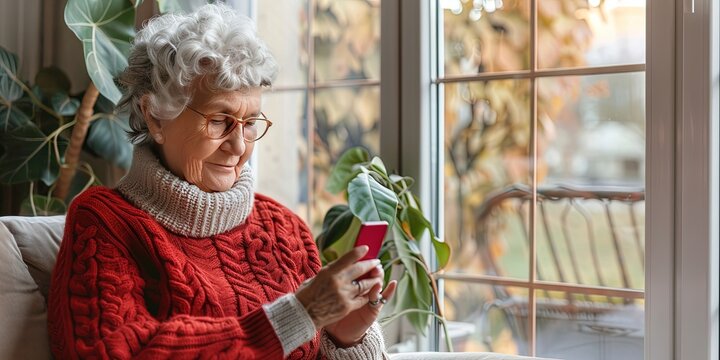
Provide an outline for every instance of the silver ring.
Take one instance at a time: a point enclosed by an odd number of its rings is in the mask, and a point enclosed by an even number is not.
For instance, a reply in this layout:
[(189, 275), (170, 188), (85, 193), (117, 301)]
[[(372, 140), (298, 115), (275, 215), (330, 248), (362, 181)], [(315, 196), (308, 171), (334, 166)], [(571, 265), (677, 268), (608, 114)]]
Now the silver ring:
[(358, 289), (358, 293), (361, 293), (362, 291), (360, 283), (356, 280), (352, 280), (351, 283), (351, 284), (356, 285)]
[(388, 301), (387, 299), (381, 296), (379, 300), (382, 304), (386, 304)]
[(380, 303), (384, 304), (388, 301), (386, 299), (381, 296), (378, 299), (374, 300), (369, 300), (368, 303), (369, 304), (374, 307), (378, 305)]

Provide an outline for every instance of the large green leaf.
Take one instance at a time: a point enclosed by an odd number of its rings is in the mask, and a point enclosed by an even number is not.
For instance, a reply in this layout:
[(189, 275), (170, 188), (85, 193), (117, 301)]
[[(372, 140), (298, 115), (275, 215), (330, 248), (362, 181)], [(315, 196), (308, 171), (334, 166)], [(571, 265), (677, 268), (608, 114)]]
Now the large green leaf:
[[(59, 165), (54, 151), (53, 140), (45, 135), (34, 124), (30, 123), (15, 128), (10, 131), (0, 133), (0, 143), (5, 149), (4, 155), (0, 159), (0, 182), (7, 184), (20, 183), (41, 180), (48, 186), (54, 182), (59, 172)], [(63, 154), (67, 146), (67, 140), (58, 137), (58, 144), (59, 153)]]
[(336, 259), (349, 251), (353, 248), (355, 241), (361, 225), (361, 223), (359, 219), (353, 216), (350, 225), (342, 236), (330, 246), (326, 247), (322, 253), (322, 257), (325, 263), (336, 260)]
[(348, 189), (348, 202), (350, 209), (362, 222), (385, 220), (391, 227), (395, 221), (398, 200), (395, 193), (380, 184), (366, 172), (362, 172), (349, 182)]
[(31, 125), (31, 119), (21, 110), (18, 107), (11, 104), (10, 108), (0, 104), (0, 132), (7, 132), (12, 130), (18, 127), (26, 125)]
[(6, 105), (20, 98), (23, 92), (22, 88), (18, 82), (19, 81), (17, 73), (18, 66), (17, 65), (17, 56), (0, 46), (0, 97), (2, 100), (0, 103)]
[(91, 124), (86, 141), (86, 144), (91, 151), (116, 165), (125, 169), (129, 169), (132, 159), (132, 146), (127, 137), (127, 133), (130, 129), (129, 124), (129, 118), (127, 113), (120, 113), (110, 101), (103, 97), (99, 97), (95, 108), (101, 113), (106, 115), (96, 120)]
[(337, 241), (346, 233), (355, 217), (352, 213), (347, 205), (336, 205), (329, 210), (325, 216), (323, 223), (323, 229), (316, 242), (321, 252), (328, 247), (332, 246)]
[(121, 92), (115, 83), (113, 79), (127, 67), (127, 59), (132, 40), (135, 34), (134, 27), (135, 10), (133, 2), (126, 0), (68, 0), (64, 14), (66, 23), (69, 27), (83, 43), (86, 67), (89, 75), (95, 85), (102, 94), (115, 104), (121, 99)]
[(216, 1), (208, 0), (158, 0), (158, 6), (161, 13), (186, 13), (191, 12), (208, 3), (213, 3)]
[(21, 98), (23, 94), (23, 90), (19, 82), (17, 71), (17, 56), (0, 46), (0, 131), (6, 132), (23, 125), (30, 123), (30, 118), (23, 112), (12, 103)]
[(357, 165), (367, 162), (370, 158), (368, 152), (364, 149), (360, 147), (355, 147), (345, 151), (332, 169), (326, 186), (327, 191), (335, 194), (345, 190), (349, 183), (361, 170), (355, 165)]
[(435, 254), (438, 261), (438, 267), (441, 269), (445, 267), (449, 260), (451, 250), (448, 244), (439, 240), (435, 235), (431, 224), (417, 208), (409, 207), (403, 210), (402, 218), (407, 219), (412, 236), (417, 240), (421, 239), (426, 230), (429, 232)]
[[(404, 237), (403, 232), (398, 226), (393, 226), (393, 238), (398, 255), (405, 271), (400, 280), (398, 286), (398, 299), (396, 303), (396, 312), (411, 309), (416, 309), (432, 311), (432, 290), (429, 282), (429, 278), (422, 265), (417, 262), (422, 260), (417, 258), (409, 246), (410, 242)], [(418, 312), (414, 312), (407, 315), (408, 319), (415, 329), (422, 334), (425, 333), (429, 320), (430, 314)]]

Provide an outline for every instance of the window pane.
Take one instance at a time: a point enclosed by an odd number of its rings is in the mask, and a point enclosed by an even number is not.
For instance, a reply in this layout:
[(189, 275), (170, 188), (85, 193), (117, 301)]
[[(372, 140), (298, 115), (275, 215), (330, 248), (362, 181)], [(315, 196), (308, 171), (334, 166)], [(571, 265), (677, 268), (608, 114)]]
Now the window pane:
[(528, 0), (505, 1), (501, 0), (483, 0), (477, 1), (446, 0), (440, 2), (444, 23), (442, 24), (444, 40), (444, 67), (445, 75), (456, 75), (529, 69), (530, 61), (530, 26), (529, 22), (530, 4)]
[(642, 360), (644, 352), (644, 300), (628, 299), (595, 295), (572, 294), (563, 292), (552, 292), (537, 290), (536, 328), (537, 339), (536, 356), (563, 359), (606, 360)]
[(308, 0), (284, 0), (282, 1), (257, 1), (257, 23), (259, 36), (267, 43), (279, 66), (279, 73), (274, 85), (279, 86), (303, 85), (307, 84), (308, 51), (308, 25), (307, 20)]
[(380, 0), (322, 0), (316, 2), (315, 16), (313, 23), (312, 33), (314, 44), (315, 68), (315, 81), (322, 82), (331, 80), (354, 79), (369, 79), (378, 80), (380, 76)]
[[(607, 193), (590, 189), (582, 190), (582, 197), (598, 196), (598, 199), (580, 199), (579, 194), (557, 187), (554, 192), (558, 197), (543, 200), (538, 206), (538, 266), (537, 273), (538, 279), (570, 283), (623, 288), (644, 289), (644, 202), (604, 198)], [(621, 198), (625, 190), (617, 189), (615, 193)], [(632, 194), (634, 190), (628, 190), (627, 194)]]
[(554, 68), (645, 63), (645, 0), (538, 0), (538, 64), (539, 68)]
[[(445, 291), (444, 300), (449, 335), (452, 340), (453, 350), (457, 352), (496, 352), (505, 354), (528, 355), (527, 339), (528, 331), (527, 310), (528, 290), (523, 288), (485, 285), (469, 283), (461, 281), (444, 280), (444, 287)], [(447, 351), (444, 334), (441, 329), (440, 334), (441, 351)]]
[(640, 186), (644, 185), (645, 151), (645, 73), (622, 74), (543, 78), (538, 80), (538, 117), (541, 128), (541, 157), (547, 167), (546, 182), (568, 182), (578, 185), (619, 185)]
[(307, 91), (279, 91), (277, 92), (266, 92), (263, 96), (263, 110), (273, 123), (266, 136), (257, 142), (255, 146), (256, 162), (255, 166), (258, 179), (257, 184), (258, 192), (269, 195), (296, 212), (307, 221), (308, 217), (307, 155), (308, 151), (307, 135)]
[(345, 202), (342, 194), (334, 195), (325, 191), (325, 185), (332, 165), (335, 164), (344, 151), (352, 147), (361, 146), (366, 148), (372, 154), (379, 154), (380, 132), (379, 125), (380, 103), (380, 86), (362, 86), (360, 87), (344, 87), (315, 90), (313, 150), (313, 187), (313, 206), (311, 214), (311, 222), (315, 230), (319, 233), (324, 215), (332, 205)]
[(572, 77), (543, 78), (538, 80), (540, 134), (538, 147), (540, 196), (541, 201), (538, 205), (538, 278), (544, 280), (643, 289), (644, 284), (644, 203), (645, 133), (644, 73), (639, 73)]
[(530, 143), (529, 80), (499, 80), (493, 81), (445, 84), (444, 89), (445, 100), (444, 129), (445, 162), (444, 175), (444, 212), (445, 224), (444, 236), (454, 252), (448, 270), (460, 272), (510, 276), (527, 279), (529, 255), (527, 251), (528, 207), (524, 202), (530, 171), (529, 149)]

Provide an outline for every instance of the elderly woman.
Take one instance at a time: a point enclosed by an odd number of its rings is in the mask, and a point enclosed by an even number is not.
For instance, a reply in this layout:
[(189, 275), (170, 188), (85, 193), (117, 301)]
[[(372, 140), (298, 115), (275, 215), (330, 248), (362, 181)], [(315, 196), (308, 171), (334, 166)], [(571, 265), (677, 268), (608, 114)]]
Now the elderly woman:
[[(135, 148), (133, 166), (115, 189), (92, 187), (73, 201), (68, 214), (65, 233), (53, 275), (49, 304), (49, 329), (54, 355), (58, 358), (216, 358), (369, 359), (384, 357), (383, 337), (375, 321), (384, 302), (393, 295), (396, 285), (393, 281), (382, 293), (383, 273), (377, 260), (358, 261), (368, 249), (358, 248), (322, 269), (310, 231), (298, 216), (268, 197), (253, 193), (253, 175), (248, 163), (255, 145), (273, 124), (261, 110), (262, 90), (271, 85), (277, 66), (264, 44), (257, 38), (250, 21), (222, 5), (207, 5), (191, 15), (164, 15), (149, 22), (136, 38), (127, 69), (119, 78), (127, 90), (120, 104), (129, 108)], [(282, 121), (277, 119), (275, 127), (282, 127)]]

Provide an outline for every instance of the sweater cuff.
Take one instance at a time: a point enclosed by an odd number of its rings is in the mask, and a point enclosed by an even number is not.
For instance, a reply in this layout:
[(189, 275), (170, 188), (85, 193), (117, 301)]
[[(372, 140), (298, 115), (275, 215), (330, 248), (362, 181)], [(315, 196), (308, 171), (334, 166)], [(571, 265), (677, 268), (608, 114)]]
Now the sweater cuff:
[(348, 348), (338, 348), (323, 330), (321, 341), (321, 351), (328, 359), (337, 360), (353, 360), (376, 359), (385, 359), (384, 353), (385, 347), (382, 331), (378, 323), (374, 323), (367, 331), (361, 343)]
[(288, 355), (294, 350), (303, 344), (313, 339), (316, 335), (316, 328), (311, 318), (303, 306), (297, 299), (294, 294), (287, 294), (268, 304), (263, 305), (263, 308), (282, 345), (284, 356)]

